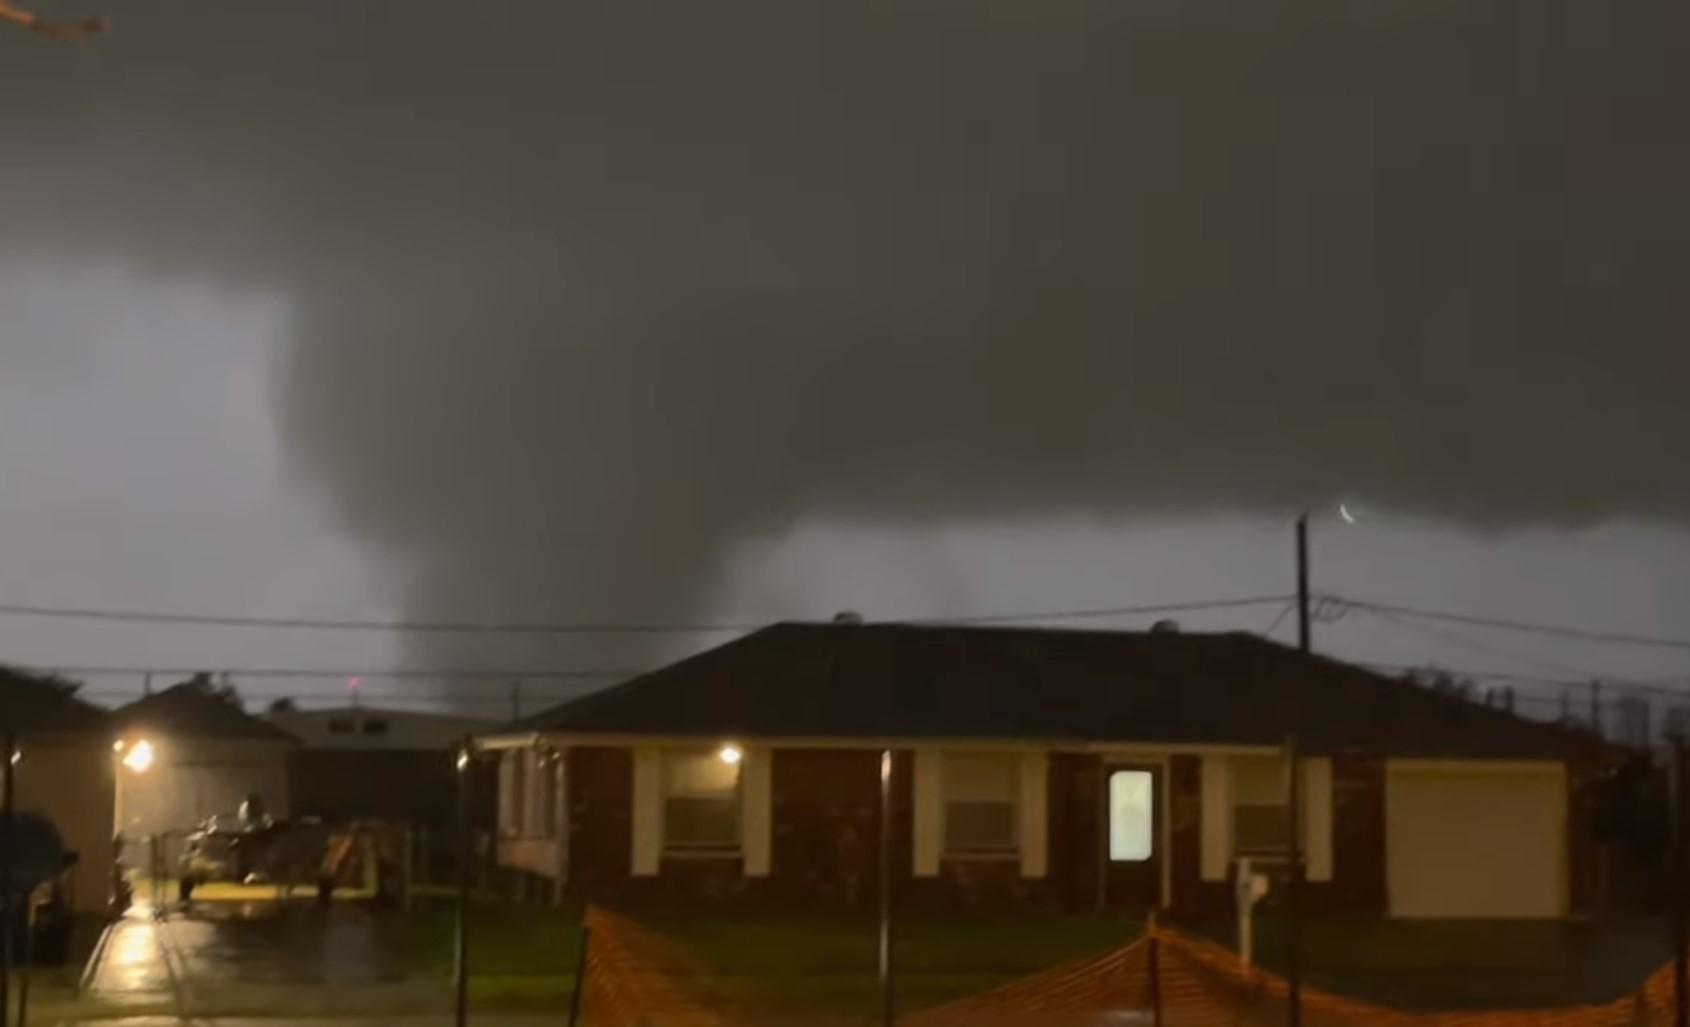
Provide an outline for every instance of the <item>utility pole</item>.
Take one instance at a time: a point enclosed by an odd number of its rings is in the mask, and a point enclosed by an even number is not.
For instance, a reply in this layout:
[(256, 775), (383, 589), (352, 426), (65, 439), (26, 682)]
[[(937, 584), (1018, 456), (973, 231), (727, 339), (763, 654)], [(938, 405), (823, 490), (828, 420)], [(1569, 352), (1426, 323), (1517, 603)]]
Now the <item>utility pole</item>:
[(522, 720), (521, 679), (513, 679), (510, 684), (511, 717), (513, 723)]
[(1590, 722), (1592, 732), (1600, 739), (1603, 735), (1601, 708), (1601, 681), (1593, 679), (1590, 683)]
[(152, 672), (146, 672), (143, 677), (143, 696), (150, 696), (152, 693), (152, 684), (153, 676)]
[(1305, 653), (1311, 652), (1311, 629), (1309, 583), (1308, 515), (1305, 511), (1296, 522), (1297, 595), (1298, 623), (1298, 650)]

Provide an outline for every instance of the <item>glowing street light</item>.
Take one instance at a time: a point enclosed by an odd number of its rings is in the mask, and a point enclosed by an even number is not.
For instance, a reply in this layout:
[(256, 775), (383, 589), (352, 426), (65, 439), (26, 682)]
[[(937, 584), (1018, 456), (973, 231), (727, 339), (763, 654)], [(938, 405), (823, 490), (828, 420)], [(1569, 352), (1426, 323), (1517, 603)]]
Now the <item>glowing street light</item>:
[(136, 773), (145, 773), (153, 764), (155, 760), (154, 748), (149, 741), (142, 739), (134, 743), (123, 756), (121, 761), (125, 767)]

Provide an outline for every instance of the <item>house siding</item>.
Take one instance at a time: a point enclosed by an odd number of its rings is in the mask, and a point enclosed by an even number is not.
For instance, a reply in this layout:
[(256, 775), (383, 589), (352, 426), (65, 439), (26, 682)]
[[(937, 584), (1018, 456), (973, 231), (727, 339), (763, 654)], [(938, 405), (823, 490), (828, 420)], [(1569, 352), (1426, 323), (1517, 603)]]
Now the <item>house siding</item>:
[(15, 775), (16, 809), (41, 815), (52, 821), (66, 849), (77, 854), (78, 860), (70, 873), (73, 909), (83, 913), (105, 912), (111, 895), (113, 879), (113, 812), (115, 796), (115, 764), (108, 736), (27, 737), (20, 742), (22, 757)]

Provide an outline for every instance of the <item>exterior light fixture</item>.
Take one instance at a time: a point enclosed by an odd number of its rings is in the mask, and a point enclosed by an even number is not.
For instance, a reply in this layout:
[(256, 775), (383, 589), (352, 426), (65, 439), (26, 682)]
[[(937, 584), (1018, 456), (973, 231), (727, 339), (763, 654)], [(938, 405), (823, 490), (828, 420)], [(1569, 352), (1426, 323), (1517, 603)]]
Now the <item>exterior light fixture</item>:
[(136, 742), (128, 748), (128, 752), (123, 756), (121, 762), (132, 771), (138, 773), (145, 773), (153, 764), (155, 760), (154, 746), (148, 741), (143, 739)]
[(739, 764), (743, 758), (743, 753), (740, 748), (732, 744), (724, 744), (718, 752), (718, 758), (725, 764), (732, 766)]

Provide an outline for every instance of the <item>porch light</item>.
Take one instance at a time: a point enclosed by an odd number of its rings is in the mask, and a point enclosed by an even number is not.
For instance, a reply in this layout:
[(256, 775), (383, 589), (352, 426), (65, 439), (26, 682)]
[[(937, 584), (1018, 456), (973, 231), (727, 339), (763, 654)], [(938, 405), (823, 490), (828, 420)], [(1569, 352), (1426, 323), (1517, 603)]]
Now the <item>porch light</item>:
[(121, 761), (124, 766), (137, 773), (144, 773), (152, 766), (155, 760), (154, 748), (148, 740), (140, 739), (130, 746)]
[(740, 748), (732, 744), (724, 744), (718, 752), (718, 758), (725, 764), (732, 766), (739, 764), (744, 756)]

